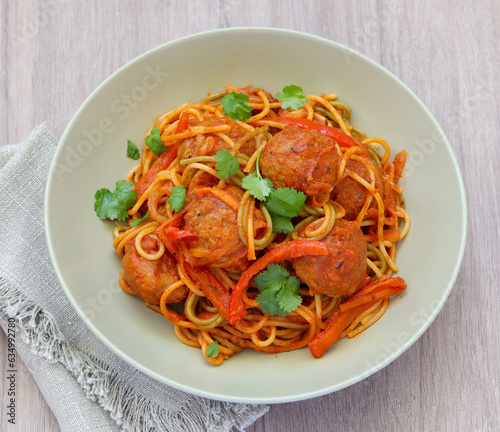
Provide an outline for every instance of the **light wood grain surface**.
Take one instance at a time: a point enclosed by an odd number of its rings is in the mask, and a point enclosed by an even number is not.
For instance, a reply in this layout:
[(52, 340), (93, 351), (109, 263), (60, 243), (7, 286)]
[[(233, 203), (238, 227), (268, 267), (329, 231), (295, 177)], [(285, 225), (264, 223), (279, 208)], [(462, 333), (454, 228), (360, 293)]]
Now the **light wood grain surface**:
[[(434, 113), (450, 140), (462, 170), (468, 197), (469, 225), (465, 258), (455, 286), (445, 306), (431, 327), (409, 350), (386, 368), (358, 384), (330, 395), (306, 401), (272, 406), (269, 413), (248, 428), (247, 432), (314, 431), (499, 431), (500, 385), (499, 309), (499, 193), (500, 129), (498, 102), (500, 98), (500, 4), (498, 0), (465, 2), (454, 0), (422, 0), (418, 2), (382, 1), (286, 1), (282, 0), (216, 1), (173, 0), (162, 2), (143, 2), (127, 0), (74, 2), (66, 0), (52, 0), (45, 2), (0, 0), (0, 145), (23, 141), (37, 124), (45, 121), (60, 136), (80, 104), (110, 74), (140, 54), (160, 44), (188, 34), (221, 27), (254, 26), (280, 27), (316, 34), (354, 48), (382, 65), (406, 83)], [(59, 431), (58, 424), (26, 368), (20, 365), (18, 375), (18, 431)], [(0, 331), (0, 431), (6, 424), (6, 337)], [(300, 371), (292, 379), (300, 380)]]

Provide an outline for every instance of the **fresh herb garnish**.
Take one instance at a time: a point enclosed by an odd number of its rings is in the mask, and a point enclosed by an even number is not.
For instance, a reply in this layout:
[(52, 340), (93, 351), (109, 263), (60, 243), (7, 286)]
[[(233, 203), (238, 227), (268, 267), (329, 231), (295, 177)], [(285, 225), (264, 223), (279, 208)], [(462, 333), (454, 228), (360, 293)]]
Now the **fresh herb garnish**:
[(172, 195), (168, 198), (167, 202), (170, 206), (172, 210), (176, 212), (180, 212), (184, 206), (186, 202), (186, 191), (185, 187), (181, 186), (174, 186), (172, 190)]
[(239, 167), (239, 163), (238, 159), (231, 154), (227, 149), (221, 149), (215, 155), (217, 175), (220, 179), (226, 179), (230, 177), (235, 175), (238, 171)]
[(261, 310), (265, 313), (272, 315), (286, 316), (302, 304), (302, 298), (299, 294), (300, 286), (300, 280), (296, 277), (290, 275), (287, 270), (278, 264), (269, 264), (265, 270), (254, 277), (253, 281), (256, 286), (261, 292), (256, 298), (260, 305)]
[(281, 105), (283, 109), (291, 108), (293, 110), (297, 110), (302, 108), (307, 99), (303, 94), (303, 91), (301, 87), (294, 85), (284, 86), (282, 93), (276, 93), (276, 98), (281, 101)]
[(137, 199), (137, 195), (134, 183), (123, 180), (118, 180), (116, 183), (116, 189), (112, 192), (106, 188), (102, 188), (96, 192), (95, 197), (94, 209), (97, 215), (100, 219), (121, 220), (125, 220), (129, 215), (127, 211), (134, 205)]
[(146, 213), (143, 217), (139, 219), (135, 219), (131, 221), (129, 225), (130, 227), (134, 227), (138, 225), (144, 221), (148, 219), (149, 219), (149, 214), (147, 211)]
[(218, 341), (214, 341), (207, 345), (206, 352), (206, 354), (208, 357), (215, 358), (217, 357), (220, 351), (220, 347)]
[(243, 93), (237, 93), (233, 91), (227, 94), (223, 97), (221, 101), (223, 108), (224, 114), (236, 120), (244, 121), (249, 119), (251, 116), (253, 108), (249, 103), (249, 96)]
[(140, 157), (140, 153), (136, 145), (136, 144), (129, 140), (127, 140), (127, 157), (132, 158), (130, 159), (138, 160)]
[(151, 129), (151, 134), (146, 137), (145, 140), (145, 145), (149, 148), (150, 148), (153, 153), (158, 156), (159, 155), (167, 150), (165, 146), (161, 140), (160, 133), (160, 131), (158, 127), (154, 127), (156, 128)]
[(256, 164), (256, 173), (246, 176), (242, 181), (242, 187), (247, 190), (248, 190), (250, 194), (259, 200), (264, 201), (274, 190), (274, 186), (271, 180), (267, 178), (262, 178), (259, 168), (260, 152), (257, 157)]
[(273, 231), (276, 233), (288, 233), (293, 230), (293, 226), (291, 219), (297, 216), (301, 211), (307, 197), (304, 193), (291, 188), (279, 188), (272, 192), (265, 204), (271, 216), (273, 224)]

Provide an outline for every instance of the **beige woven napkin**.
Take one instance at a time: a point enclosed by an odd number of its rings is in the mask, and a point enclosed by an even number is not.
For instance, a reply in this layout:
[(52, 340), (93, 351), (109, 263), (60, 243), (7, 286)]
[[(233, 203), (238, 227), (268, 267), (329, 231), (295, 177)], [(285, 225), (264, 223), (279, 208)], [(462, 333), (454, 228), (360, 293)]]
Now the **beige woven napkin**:
[(158, 382), (127, 364), (100, 342), (85, 326), (67, 300), (51, 265), (44, 231), (43, 208), (45, 185), (51, 160), (59, 139), (43, 124), (34, 129), (26, 141), (20, 145), (0, 146), (0, 275), (0, 324), (5, 331), (9, 317), (16, 327), (16, 349), (37, 382), (45, 398), (58, 420), (62, 431), (88, 432), (125, 430), (146, 432), (163, 431), (228, 431), (234, 428), (242, 430), (267, 411), (268, 407), (264, 405), (237, 404), (210, 400), (187, 394)]

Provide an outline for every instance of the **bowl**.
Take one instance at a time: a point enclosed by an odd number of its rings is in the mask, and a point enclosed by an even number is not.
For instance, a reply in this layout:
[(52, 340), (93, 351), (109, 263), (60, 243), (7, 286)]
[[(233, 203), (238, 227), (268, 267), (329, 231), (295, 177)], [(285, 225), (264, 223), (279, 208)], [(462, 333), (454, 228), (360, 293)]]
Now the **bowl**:
[[(340, 390), (369, 376), (391, 363), (417, 340), (436, 317), (451, 291), (462, 260), (466, 235), (466, 208), (464, 188), (459, 169), (448, 140), (434, 117), (418, 98), (396, 77), (368, 58), (340, 44), (312, 35), (277, 29), (255, 28), (233, 28), (197, 34), (167, 43), (142, 55), (115, 72), (92, 93), (77, 112), (62, 136), (51, 167), (46, 190), (45, 225), (50, 254), (58, 277), (69, 300), (88, 327), (111, 349), (134, 367), (170, 386), (204, 397), (234, 402), (273, 403), (303, 400)], [(209, 365), (198, 350), (184, 345), (174, 336), (173, 325), (161, 316), (146, 308), (141, 300), (122, 291), (118, 284), (121, 261), (112, 247), (112, 223), (100, 222), (93, 209), (95, 191), (103, 187), (113, 189), (116, 181), (125, 177), (135, 162), (125, 157), (127, 138), (140, 145), (157, 116), (183, 103), (199, 101), (208, 94), (224, 89), (225, 84), (261, 87), (274, 94), (290, 83), (301, 86), (305, 93), (335, 93), (354, 110), (350, 121), (370, 136), (377, 136), (387, 140), (394, 154), (404, 148), (409, 152), (406, 174), (401, 183), (412, 222), (410, 233), (401, 243), (397, 255), (398, 274), (406, 280), (409, 289), (392, 302), (383, 318), (358, 337), (337, 342), (319, 359), (315, 360), (307, 349), (276, 355), (244, 350), (218, 367)]]

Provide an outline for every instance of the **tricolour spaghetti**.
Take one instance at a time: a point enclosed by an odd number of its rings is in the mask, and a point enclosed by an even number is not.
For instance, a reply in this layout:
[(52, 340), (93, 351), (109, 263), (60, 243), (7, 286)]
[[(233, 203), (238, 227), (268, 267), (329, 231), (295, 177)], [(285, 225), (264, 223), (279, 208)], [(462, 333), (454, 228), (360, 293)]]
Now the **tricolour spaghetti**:
[[(140, 162), (126, 179), (134, 183), (138, 198), (130, 211), (128, 224), (115, 228), (113, 245), (124, 263), (119, 283), (125, 291), (143, 299), (147, 307), (161, 314), (174, 324), (175, 334), (184, 344), (201, 349), (209, 362), (219, 364), (246, 347), (270, 353), (296, 350), (307, 346), (317, 358), (336, 340), (357, 335), (375, 323), (386, 311), (391, 297), (407, 287), (402, 279), (394, 276), (397, 244), (408, 232), (410, 222), (399, 183), (407, 154), (401, 151), (391, 160), (390, 146), (380, 138), (369, 138), (350, 123), (351, 109), (333, 94), (305, 95), (305, 102), (300, 109), (283, 108), (282, 102), (264, 90), (251, 87), (243, 89), (228, 86), (227, 90), (207, 97), (202, 103), (183, 105), (157, 118), (147, 136), (158, 130), (165, 151), (158, 155), (145, 145)], [(271, 313), (261, 305), (255, 277), (273, 264), (280, 264), (291, 277), (298, 277), (300, 304), (288, 313)], [(245, 179), (251, 175), (273, 187), (304, 194), (307, 199), (298, 213), (288, 217), (292, 229), (276, 229), (282, 215), (274, 213), (266, 197), (255, 198)], [(227, 116), (221, 99), (230, 92), (246, 95), (252, 111), (244, 122)], [(226, 177), (221, 175), (219, 153), (227, 150), (236, 170)], [(175, 187), (186, 190), (186, 202), (175, 211), (170, 200)], [(220, 351), (215, 354), (206, 349), (216, 340)]]

